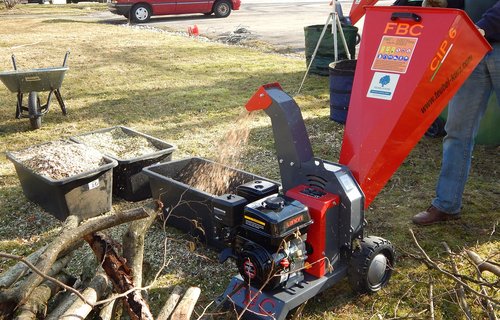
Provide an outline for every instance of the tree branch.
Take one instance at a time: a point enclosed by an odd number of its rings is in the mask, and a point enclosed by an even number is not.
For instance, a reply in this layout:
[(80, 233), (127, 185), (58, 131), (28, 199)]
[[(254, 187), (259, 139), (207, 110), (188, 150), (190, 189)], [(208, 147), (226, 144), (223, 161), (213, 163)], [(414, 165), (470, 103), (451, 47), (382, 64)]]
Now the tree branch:
[(500, 301), (498, 300), (483, 294), (482, 293), (477, 291), (469, 286), (460, 279), (455, 276), (449, 272), (440, 268), (427, 254), (419, 244), (412, 229), (410, 228), (409, 230), (416, 245), (420, 252), (424, 255), (425, 259), (425, 260), (429, 266), (435, 269), (441, 273), (452, 279), (456, 282), (462, 285), (468, 290), (476, 295), (494, 303), (495, 304), (500, 304)]

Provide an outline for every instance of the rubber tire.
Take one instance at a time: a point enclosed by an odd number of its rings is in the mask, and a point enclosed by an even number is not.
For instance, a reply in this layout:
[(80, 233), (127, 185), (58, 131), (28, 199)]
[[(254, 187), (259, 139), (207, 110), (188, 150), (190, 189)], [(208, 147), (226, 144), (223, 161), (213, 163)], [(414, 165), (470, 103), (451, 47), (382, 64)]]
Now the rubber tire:
[[(395, 263), (395, 249), (389, 241), (379, 237), (373, 236), (363, 238), (360, 243), (360, 247), (353, 252), (349, 263), (348, 275), (348, 279), (352, 289), (359, 293), (373, 293), (378, 291), (387, 284), (392, 274)], [(370, 283), (368, 277), (368, 270), (374, 260), (379, 254), (383, 254), (387, 260), (387, 267), (380, 282), (373, 284)]]
[(231, 4), (229, 1), (225, 0), (220, 0), (215, 3), (213, 7), (213, 11), (216, 17), (219, 18), (224, 18), (229, 16), (231, 12)]
[(425, 136), (433, 138), (442, 137), (446, 135), (445, 126), (445, 120), (440, 117), (438, 117), (431, 125), (427, 130), (425, 133)]
[[(131, 20), (137, 23), (145, 23), (149, 21), (151, 17), (152, 13), (151, 9), (148, 5), (144, 4), (137, 4), (131, 9), (130, 14)], [(145, 16), (143, 17), (138, 18), (138, 14), (142, 15), (141, 16), (145, 14)]]
[(31, 128), (34, 130), (39, 129), (41, 126), (41, 116), (31, 117), (34, 115), (40, 114), (40, 101), (38, 97), (38, 93), (36, 92), (30, 92), (28, 98), (28, 111), (30, 116), (30, 120)]

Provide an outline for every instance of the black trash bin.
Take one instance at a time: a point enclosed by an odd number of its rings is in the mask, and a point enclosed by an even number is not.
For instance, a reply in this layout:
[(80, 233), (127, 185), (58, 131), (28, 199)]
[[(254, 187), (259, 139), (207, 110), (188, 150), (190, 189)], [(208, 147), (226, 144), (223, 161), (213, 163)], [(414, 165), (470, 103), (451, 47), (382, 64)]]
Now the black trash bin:
[(329, 65), (330, 83), (330, 119), (339, 123), (345, 124), (347, 116), (350, 99), (353, 83), (357, 60), (345, 60), (334, 62)]

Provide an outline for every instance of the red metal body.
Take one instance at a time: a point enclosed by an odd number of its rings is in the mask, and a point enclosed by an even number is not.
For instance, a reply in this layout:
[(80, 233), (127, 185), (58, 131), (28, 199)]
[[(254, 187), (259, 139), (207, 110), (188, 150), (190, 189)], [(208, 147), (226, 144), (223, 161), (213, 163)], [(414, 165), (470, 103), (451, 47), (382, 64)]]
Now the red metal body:
[[(309, 213), (314, 222), (309, 228), (308, 232), (307, 243), (313, 248), (313, 252), (309, 255), (307, 261), (311, 266), (304, 271), (318, 278), (324, 276), (328, 271), (328, 264), (325, 253), (329, 250), (328, 245), (334, 245), (333, 240), (336, 235), (332, 232), (337, 229), (331, 226), (333, 222), (332, 208), (339, 205), (339, 196), (322, 190), (317, 190), (324, 194), (319, 197), (314, 197), (303, 192), (303, 190), (312, 187), (301, 185), (289, 190), (286, 195), (294, 199), (299, 201), (308, 207)], [(328, 240), (332, 243), (327, 243)]]
[(409, 7), (366, 7), (365, 29), (364, 27), (340, 158), (339, 162), (346, 165), (350, 168), (365, 194), (365, 208), (369, 205), (445, 106), (482, 58), (491, 48), (485, 39), (479, 33), (473, 23), (463, 11), (454, 9)]
[(374, 5), (379, 1), (377, 0), (354, 0), (350, 10), (349, 17), (353, 25), (357, 23), (363, 16), (365, 13), (365, 7)]

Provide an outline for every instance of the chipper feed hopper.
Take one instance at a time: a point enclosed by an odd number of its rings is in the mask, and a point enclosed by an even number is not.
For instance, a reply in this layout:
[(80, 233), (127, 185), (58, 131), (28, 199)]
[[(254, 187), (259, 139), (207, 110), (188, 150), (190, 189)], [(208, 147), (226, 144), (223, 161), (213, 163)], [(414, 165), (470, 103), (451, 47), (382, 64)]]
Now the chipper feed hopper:
[(364, 211), (458, 89), (490, 47), (463, 11), (452, 9), (437, 9), (410, 7), (367, 7), (364, 29), (339, 164), (314, 157), (300, 109), (293, 99), (276, 84), (263, 85), (245, 105), (248, 111), (264, 110), (271, 119), (282, 184), (282, 191), (243, 205), (236, 196), (226, 195), (214, 202), (214, 215), (229, 247), (222, 254), (221, 259), (234, 258), (240, 274), (234, 277), (218, 302), (243, 314), (244, 319), (284, 319), (290, 311), (347, 276), (354, 290), (361, 292), (375, 292), (388, 283), (395, 261), (395, 252), (390, 242), (379, 237), (364, 235), (365, 220)]

